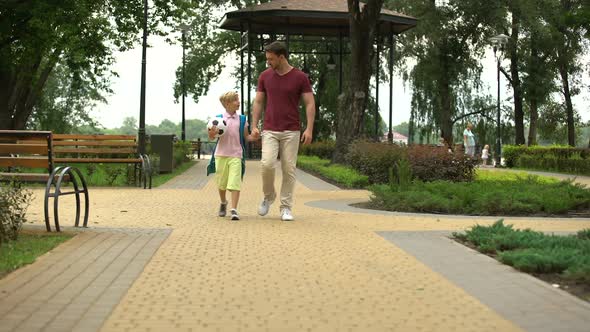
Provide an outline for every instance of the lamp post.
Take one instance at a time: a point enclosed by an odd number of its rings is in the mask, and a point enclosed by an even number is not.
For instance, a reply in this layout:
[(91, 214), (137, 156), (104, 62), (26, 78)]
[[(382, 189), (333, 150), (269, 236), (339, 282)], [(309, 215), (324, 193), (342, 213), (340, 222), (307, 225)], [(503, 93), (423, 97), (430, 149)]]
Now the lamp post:
[(190, 27), (190, 26), (181, 23), (180, 28), (182, 32), (182, 46), (183, 50), (182, 65), (182, 83), (181, 81), (182, 89), (182, 107), (181, 140), (184, 141), (186, 140), (185, 129), (185, 98), (186, 94), (185, 79), (185, 57), (186, 39), (186, 35)]
[(138, 148), (140, 155), (144, 155), (146, 153), (145, 138), (145, 106), (146, 84), (146, 59), (147, 37), (147, 30), (148, 8), (148, 0), (144, 0), (143, 34), (142, 49), (142, 56), (141, 77), (140, 100), (140, 114), (139, 118), (138, 139)]
[(493, 47), (494, 55), (496, 59), (497, 65), (497, 119), (496, 117), (497, 125), (496, 150), (495, 161), (495, 167), (501, 167), (501, 125), (500, 90), (500, 70), (501, 54), (498, 53), (498, 49), (501, 53), (504, 51), (504, 47), (507, 43), (509, 38), (507, 35), (501, 34), (489, 39)]

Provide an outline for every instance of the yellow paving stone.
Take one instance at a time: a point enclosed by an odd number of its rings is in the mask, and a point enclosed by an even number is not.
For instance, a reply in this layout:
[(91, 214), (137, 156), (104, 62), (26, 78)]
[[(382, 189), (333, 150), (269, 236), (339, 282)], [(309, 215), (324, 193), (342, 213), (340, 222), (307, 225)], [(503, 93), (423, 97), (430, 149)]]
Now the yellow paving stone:
[[(236, 222), (216, 217), (219, 200), (214, 182), (210, 180), (202, 190), (160, 189), (159, 190), (91, 188), (90, 227), (137, 228), (172, 228), (173, 232), (161, 246), (104, 325), (101, 331), (177, 331), (510, 331), (521, 331), (517, 327), (416, 259), (374, 232), (387, 231), (463, 230), (476, 224), (491, 224), (496, 218), (432, 216), (376, 215), (327, 210), (304, 205), (311, 201), (334, 200), (367, 201), (370, 193), (363, 190), (339, 191), (313, 191), (297, 183), (293, 212), (297, 221), (290, 223), (280, 222), (278, 214), (278, 202), (272, 205), (269, 215), (261, 217), (256, 214), (258, 204), (262, 196), (258, 162), (248, 162), (239, 209), (242, 220)], [(590, 227), (590, 220), (505, 218), (519, 228), (528, 227), (545, 231), (574, 231)], [(42, 210), (41, 191), (36, 190), (36, 200), (30, 207), (34, 223), (41, 223)], [(64, 214), (62, 225), (71, 225), (73, 218)], [(65, 198), (60, 204), (65, 213), (68, 202)]]

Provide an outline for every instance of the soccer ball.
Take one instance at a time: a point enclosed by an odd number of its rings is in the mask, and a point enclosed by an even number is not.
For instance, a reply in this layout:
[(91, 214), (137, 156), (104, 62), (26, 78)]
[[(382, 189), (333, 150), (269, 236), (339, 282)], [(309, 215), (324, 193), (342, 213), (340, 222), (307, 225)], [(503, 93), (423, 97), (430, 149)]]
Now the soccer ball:
[(217, 138), (220, 137), (224, 135), (227, 129), (227, 124), (224, 119), (219, 118), (215, 118), (210, 120), (209, 121), (207, 126), (209, 130), (210, 129), (214, 126), (218, 127), (218, 133), (213, 137)]

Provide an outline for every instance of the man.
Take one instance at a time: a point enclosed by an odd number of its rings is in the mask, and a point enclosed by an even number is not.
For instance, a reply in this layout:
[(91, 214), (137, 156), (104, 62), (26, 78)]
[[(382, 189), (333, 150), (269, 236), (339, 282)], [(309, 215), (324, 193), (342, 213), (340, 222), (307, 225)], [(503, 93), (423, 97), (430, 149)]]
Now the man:
[[(280, 156), (283, 177), (280, 195), (280, 215), (282, 221), (293, 221), (292, 207), (296, 165), (299, 143), (310, 144), (312, 139), (315, 111), (315, 103), (310, 81), (306, 74), (290, 65), (287, 59), (288, 53), (285, 43), (273, 42), (265, 47), (265, 52), (267, 63), (270, 67), (260, 75), (256, 95), (253, 106), (252, 123), (252, 135), (260, 135), (257, 125), (262, 113), (263, 106), (266, 101), (262, 138), (262, 156), (261, 161), (264, 198), (259, 207), (258, 212), (262, 217), (267, 214), (271, 205), (276, 199), (276, 193), (274, 185), (276, 159)], [(307, 124), (304, 132), (301, 134), (298, 106), (301, 99), (303, 99), (306, 111)]]

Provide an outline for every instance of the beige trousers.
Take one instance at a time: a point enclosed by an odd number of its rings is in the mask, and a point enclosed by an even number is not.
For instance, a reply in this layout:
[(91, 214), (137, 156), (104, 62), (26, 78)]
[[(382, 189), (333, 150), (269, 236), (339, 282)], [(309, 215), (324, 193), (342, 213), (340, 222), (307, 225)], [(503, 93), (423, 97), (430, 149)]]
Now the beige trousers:
[(281, 166), (283, 176), (280, 197), (280, 209), (287, 208), (291, 209), (293, 204), (293, 193), (296, 179), (295, 175), (300, 135), (300, 131), (263, 131), (262, 136), (262, 148), (261, 161), (262, 177), (264, 197), (267, 201), (272, 202), (276, 199), (276, 193), (274, 184), (275, 180), (275, 168), (278, 155), (280, 157)]

